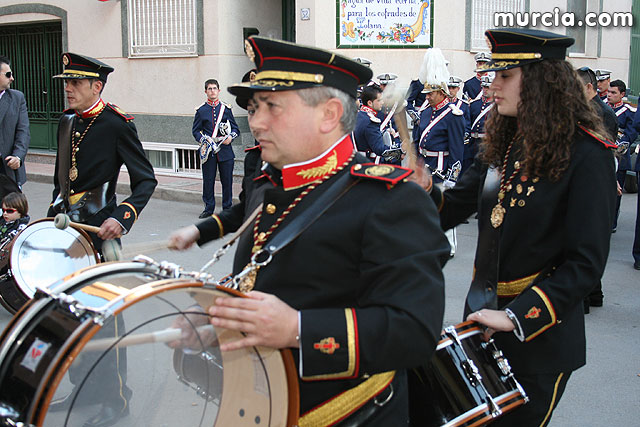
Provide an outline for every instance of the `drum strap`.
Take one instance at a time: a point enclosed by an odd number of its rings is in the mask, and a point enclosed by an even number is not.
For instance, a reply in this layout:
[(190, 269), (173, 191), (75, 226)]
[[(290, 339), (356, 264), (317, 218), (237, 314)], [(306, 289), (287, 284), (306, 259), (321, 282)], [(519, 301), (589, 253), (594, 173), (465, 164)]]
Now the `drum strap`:
[[(343, 420), (351, 415), (384, 391), (391, 383), (395, 375), (395, 370), (374, 375), (369, 378), (357, 386), (350, 389), (340, 394), (301, 416), (297, 425), (300, 427), (316, 427), (332, 425)], [(382, 407), (386, 401), (383, 403), (377, 403), (378, 407)], [(366, 425), (362, 423), (358, 425)]]
[(58, 175), (57, 177), (60, 190), (60, 195), (67, 211), (69, 208), (69, 200), (70, 186), (69, 173), (71, 157), (70, 149), (72, 125), (74, 118), (74, 114), (64, 114), (61, 118), (59, 123), (57, 139), (58, 139)]
[(464, 318), (470, 313), (484, 308), (497, 309), (497, 290), (499, 255), (499, 246), (500, 228), (494, 228), (489, 220), (491, 211), (497, 200), (500, 182), (500, 174), (497, 168), (488, 168), (482, 192), (482, 199), (480, 205), (483, 209), (478, 213), (480, 228), (475, 257), (475, 273), (465, 303)]

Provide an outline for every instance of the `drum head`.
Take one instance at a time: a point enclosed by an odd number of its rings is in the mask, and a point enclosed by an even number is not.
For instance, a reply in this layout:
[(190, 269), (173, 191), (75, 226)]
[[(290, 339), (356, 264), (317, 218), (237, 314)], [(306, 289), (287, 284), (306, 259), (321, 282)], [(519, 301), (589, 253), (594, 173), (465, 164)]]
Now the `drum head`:
[[(240, 338), (239, 333), (210, 326), (209, 316), (203, 308), (212, 305), (214, 298), (230, 295), (214, 288), (204, 288), (201, 284), (178, 279), (161, 280), (141, 285), (132, 290), (126, 288), (149, 279), (141, 273), (127, 273), (98, 278), (72, 294), (84, 307), (106, 309), (109, 313), (101, 327), (96, 324), (104, 318), (89, 314), (44, 372), (31, 422), (46, 426), (81, 426), (106, 403), (123, 408), (129, 414), (118, 421), (118, 426), (170, 426), (177, 425), (200, 426), (278, 426), (287, 424), (288, 408), (288, 370), (279, 351), (265, 348), (254, 348), (222, 353), (218, 344)], [(188, 347), (173, 349), (167, 342), (179, 342), (182, 337), (191, 337)], [(59, 411), (51, 404), (69, 395), (70, 406)], [(46, 340), (42, 339), (40, 345), (47, 345)]]
[(15, 239), (11, 248), (10, 263), (13, 277), (22, 292), (30, 299), (34, 296), (36, 287), (45, 287), (73, 272), (97, 263), (96, 255), (92, 243), (79, 231), (70, 227), (63, 230), (56, 228), (51, 220), (43, 220), (28, 225)]

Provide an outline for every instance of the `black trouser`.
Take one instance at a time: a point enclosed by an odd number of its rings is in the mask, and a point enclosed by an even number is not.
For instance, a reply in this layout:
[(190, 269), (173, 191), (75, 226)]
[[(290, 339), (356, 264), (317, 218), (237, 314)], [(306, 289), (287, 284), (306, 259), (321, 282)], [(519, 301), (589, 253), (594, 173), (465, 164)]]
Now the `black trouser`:
[[(621, 200), (622, 196), (617, 194), (616, 201), (616, 205), (614, 215), (613, 229), (617, 229), (617, 222), (620, 210)], [(626, 177), (626, 170), (620, 171), (620, 170), (616, 172), (616, 177), (617, 181), (621, 188), (624, 188)]]
[[(82, 352), (80, 360), (75, 361), (69, 371), (69, 377), (76, 390), (81, 385), (83, 389), (79, 391), (83, 396), (100, 396), (100, 402), (116, 408), (124, 409), (133, 392), (126, 386), (127, 372), (127, 362), (126, 347), (119, 349), (114, 349), (103, 355), (103, 352)], [(92, 339), (120, 337), (125, 334), (125, 323), (121, 314), (106, 320), (104, 325)], [(99, 227), (108, 218), (115, 207), (115, 198), (105, 208), (86, 220), (85, 223)], [(94, 233), (88, 232), (95, 248), (99, 253), (101, 258), (102, 240)], [(89, 373), (90, 368), (94, 371)]]
[[(127, 374), (127, 366), (126, 347), (113, 349), (105, 353), (99, 351), (81, 353), (81, 357), (73, 363), (69, 371), (69, 380), (74, 386), (74, 392), (81, 393), (79, 399), (88, 398), (93, 403), (103, 403), (116, 409), (124, 409), (133, 392), (126, 386)], [(93, 339), (121, 337), (124, 333), (124, 322), (121, 315), (117, 315), (108, 319)]]
[(491, 424), (494, 427), (543, 427), (549, 424), (553, 410), (555, 409), (564, 391), (571, 372), (565, 373), (544, 374), (532, 375), (516, 375), (517, 379), (527, 394), (530, 399), (528, 403), (502, 416), (498, 420)]

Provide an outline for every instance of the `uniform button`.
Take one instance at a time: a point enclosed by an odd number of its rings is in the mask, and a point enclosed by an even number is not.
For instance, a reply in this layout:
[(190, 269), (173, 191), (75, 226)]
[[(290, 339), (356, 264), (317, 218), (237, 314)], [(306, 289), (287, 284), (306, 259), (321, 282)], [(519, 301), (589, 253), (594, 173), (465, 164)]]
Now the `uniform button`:
[(272, 204), (268, 204), (266, 207), (266, 213), (271, 215), (275, 213), (276, 211), (276, 206)]
[(362, 166), (361, 164), (357, 164), (354, 166), (354, 170), (358, 171), (359, 170), (363, 167)]
[(75, 132), (74, 136), (77, 138), (79, 138), (81, 136), (80, 132)]
[(82, 119), (80, 119), (78, 120), (80, 124), (83, 124), (84, 122), (84, 120)]

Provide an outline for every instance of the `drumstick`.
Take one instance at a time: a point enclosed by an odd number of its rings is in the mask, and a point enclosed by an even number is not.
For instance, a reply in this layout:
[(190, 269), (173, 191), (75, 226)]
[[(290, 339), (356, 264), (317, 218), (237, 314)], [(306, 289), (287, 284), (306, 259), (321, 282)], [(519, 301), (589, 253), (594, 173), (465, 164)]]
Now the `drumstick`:
[[(93, 340), (87, 343), (84, 348), (85, 351), (102, 351), (111, 347), (116, 348), (126, 347), (130, 346), (158, 342), (163, 343), (178, 340), (182, 337), (182, 330), (178, 328), (169, 328), (163, 330), (127, 336), (119, 340), (118, 338), (106, 338)], [(196, 327), (197, 334), (210, 333), (214, 333), (214, 327), (209, 324)]]
[(123, 245), (123, 255), (136, 255), (140, 253), (149, 252), (153, 252), (166, 249), (171, 249), (168, 240), (163, 240), (159, 241), (139, 243), (130, 245)]
[(54, 218), (54, 226), (59, 229), (65, 229), (71, 225), (77, 228), (87, 231), (92, 232), (97, 234), (101, 229), (98, 227), (80, 223), (72, 222), (67, 215), (63, 213), (58, 213)]
[(406, 102), (404, 98), (404, 92), (400, 91), (394, 84), (388, 84), (383, 93), (384, 105), (393, 105), (397, 103), (397, 107), (394, 113), (394, 117), (397, 130), (400, 135), (402, 147), (408, 157), (408, 168), (415, 170), (417, 166), (417, 157), (415, 151), (412, 147), (412, 141), (408, 129), (406, 114)]

